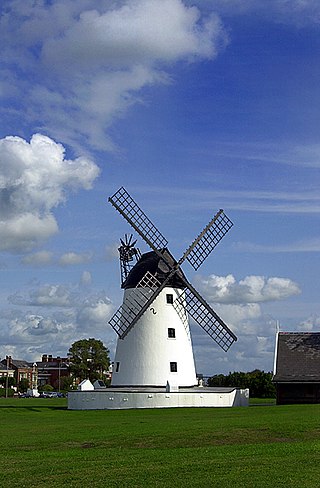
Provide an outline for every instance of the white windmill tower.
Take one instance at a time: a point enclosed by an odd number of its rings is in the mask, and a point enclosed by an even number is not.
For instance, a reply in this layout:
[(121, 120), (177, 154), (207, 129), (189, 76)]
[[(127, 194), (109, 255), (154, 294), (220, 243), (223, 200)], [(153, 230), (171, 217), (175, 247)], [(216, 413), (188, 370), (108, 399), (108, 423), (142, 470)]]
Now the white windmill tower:
[[(150, 247), (152, 251), (141, 255), (134, 247), (136, 243), (126, 237), (119, 248), (124, 294), (123, 304), (112, 317), (109, 323), (118, 335), (118, 339), (112, 379), (112, 387), (163, 387), (169, 384), (179, 387), (194, 387), (197, 383), (188, 316), (192, 317), (225, 352), (237, 338), (223, 321), (189, 282), (180, 267), (186, 259), (196, 271), (233, 224), (221, 209), (188, 248), (177, 262), (167, 248), (168, 242), (152, 223), (124, 188), (122, 187), (108, 200)], [(133, 266), (133, 257), (137, 259)]]

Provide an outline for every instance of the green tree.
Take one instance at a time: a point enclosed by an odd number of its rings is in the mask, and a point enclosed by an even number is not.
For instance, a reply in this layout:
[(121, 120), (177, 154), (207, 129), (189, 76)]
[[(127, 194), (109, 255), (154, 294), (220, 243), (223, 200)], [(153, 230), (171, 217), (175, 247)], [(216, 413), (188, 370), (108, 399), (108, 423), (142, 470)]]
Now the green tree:
[(41, 389), (39, 387), (39, 391), (47, 392), (51, 392), (55, 390), (54, 389), (50, 384), (46, 384), (42, 386)]
[(265, 373), (264, 371), (254, 370), (254, 371), (245, 373), (243, 372), (234, 372), (227, 375), (215, 375), (208, 379), (208, 386), (215, 387), (215, 386), (234, 387), (245, 389), (245, 388), (249, 388), (251, 397), (262, 398), (271, 398), (275, 397), (276, 393), (275, 387), (272, 381), (272, 372)]
[(71, 389), (73, 385), (73, 380), (71, 376), (62, 376), (60, 382), (60, 389), (63, 391), (67, 391)]
[(95, 381), (97, 379), (103, 379), (104, 373), (108, 368), (110, 363), (109, 351), (100, 340), (97, 340), (93, 338), (82, 339), (75, 342), (70, 346), (69, 353), (72, 357), (71, 362), (70, 369), (74, 377), (79, 378), (80, 381), (87, 378), (91, 381)]
[(0, 388), (0, 397), (13, 397), (14, 394), (14, 390), (11, 388), (6, 389), (1, 387)]
[(1, 378), (0, 376), (0, 385), (4, 387), (6, 387), (7, 384), (9, 389), (10, 388), (16, 384), (15, 378), (11, 377), (2, 376)]
[(248, 372), (249, 378), (249, 382), (250, 396), (258, 398), (272, 398), (276, 396), (276, 391), (275, 386), (272, 381), (272, 373), (266, 373), (263, 371), (255, 370), (249, 373)]
[(26, 378), (22, 378), (19, 382), (18, 387), (19, 391), (23, 393), (26, 392), (29, 387), (29, 380)]
[(226, 386), (226, 376), (222, 374), (218, 374), (220, 375), (215, 375), (208, 379), (208, 386), (213, 387), (222, 387)]

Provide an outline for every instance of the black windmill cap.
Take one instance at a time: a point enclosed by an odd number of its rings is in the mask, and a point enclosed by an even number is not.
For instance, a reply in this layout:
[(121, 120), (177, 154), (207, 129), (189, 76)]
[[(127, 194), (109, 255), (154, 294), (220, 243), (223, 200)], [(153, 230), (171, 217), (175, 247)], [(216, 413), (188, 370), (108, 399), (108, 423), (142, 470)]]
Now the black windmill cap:
[[(165, 259), (171, 266), (171, 269), (162, 258), (154, 251), (152, 251), (142, 254), (139, 260), (131, 270), (122, 285), (122, 289), (135, 288), (148, 271), (162, 284), (167, 277), (171, 270), (177, 263), (166, 247), (160, 251), (163, 255)], [(178, 268), (177, 272), (172, 276), (167, 285), (174, 288), (185, 289), (185, 278), (182, 270)]]

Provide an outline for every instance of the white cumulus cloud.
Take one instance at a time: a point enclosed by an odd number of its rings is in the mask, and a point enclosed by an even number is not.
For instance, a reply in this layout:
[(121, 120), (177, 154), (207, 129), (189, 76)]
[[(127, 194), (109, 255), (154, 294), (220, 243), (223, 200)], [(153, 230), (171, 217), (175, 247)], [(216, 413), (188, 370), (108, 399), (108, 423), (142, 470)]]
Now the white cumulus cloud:
[(56, 334), (58, 331), (58, 329), (56, 321), (49, 318), (45, 318), (41, 316), (32, 314), (26, 314), (23, 318), (21, 317), (15, 319), (11, 321), (10, 326), (10, 336), (19, 336), (21, 340), (29, 337), (31, 341), (31, 336), (38, 336)]
[(69, 252), (62, 255), (59, 260), (59, 264), (62, 266), (76, 265), (81, 264), (87, 263), (91, 260), (91, 256), (92, 257), (90, 253), (81, 253)]
[(79, 309), (77, 316), (77, 321), (79, 325), (88, 328), (88, 324), (96, 327), (106, 329), (108, 321), (111, 316), (112, 312), (114, 308), (111, 302), (107, 297), (102, 295), (93, 299), (89, 299), (85, 302), (84, 306)]
[(318, 331), (320, 328), (320, 316), (318, 315), (312, 315), (307, 318), (301, 322), (298, 326), (298, 330), (308, 332), (314, 331)]
[(65, 151), (62, 145), (43, 135), (35, 134), (29, 142), (19, 137), (8, 136), (0, 140), (0, 251), (28, 251), (58, 232), (58, 224), (53, 214), (53, 209), (67, 199), (67, 190), (90, 189), (93, 182), (99, 173), (99, 169), (91, 160), (84, 158), (78, 158), (74, 160), (65, 160)]
[(53, 285), (45, 284), (38, 287), (34, 289), (30, 289), (26, 295), (22, 295), (17, 293), (8, 297), (9, 302), (16, 305), (21, 305), (45, 307), (70, 307), (75, 305), (75, 297), (71, 290), (68, 286), (62, 285)]
[(105, 132), (115, 118), (123, 114), (131, 105), (140, 101), (145, 87), (170, 81), (170, 64), (180, 61), (193, 62), (199, 59), (212, 59), (227, 42), (227, 34), (218, 16), (212, 13), (204, 18), (197, 7), (187, 5), (181, 0), (130, 0), (115, 2), (91, 0), (86, 1), (60, 0), (53, 2), (38, 2), (32, 6), (23, 0), (6, 3), (6, 13), (0, 20), (0, 40), (2, 47), (0, 58), (5, 68), (2, 89), (3, 96), (8, 97), (14, 96), (20, 106), (15, 115), (21, 110), (33, 122), (39, 124), (59, 140), (77, 146), (87, 144), (96, 148), (111, 149), (112, 143)]
[(90, 272), (88, 271), (83, 271), (80, 281), (80, 286), (89, 286), (92, 282), (92, 277)]
[[(217, 313), (236, 335), (238, 339), (226, 354), (203, 332), (201, 328), (193, 324), (192, 329), (192, 335), (198, 371), (211, 374), (242, 370), (246, 371), (257, 368), (271, 371), (273, 366), (275, 333), (277, 321), (263, 310), (272, 302), (286, 299), (300, 293), (299, 285), (287, 278), (256, 276), (248, 276), (238, 282), (233, 275), (221, 276), (212, 275), (207, 277), (196, 275), (195, 280), (196, 287)], [(315, 318), (311, 318), (298, 326), (296, 330), (314, 330)]]
[(23, 264), (30, 266), (43, 266), (51, 264), (53, 260), (53, 254), (52, 252), (43, 250), (32, 254), (29, 254), (25, 256), (21, 260)]
[(212, 41), (221, 30), (221, 26), (217, 17), (213, 15), (199, 23), (200, 17), (200, 11), (194, 7), (187, 8), (181, 0), (135, 0), (101, 13), (94, 9), (81, 12), (76, 22), (71, 23), (64, 32), (64, 36), (47, 39), (43, 44), (42, 53), (44, 60), (64, 69), (76, 65), (78, 69), (91, 69), (100, 63), (101, 67), (110, 68), (110, 66), (126, 66), (138, 63), (142, 64), (153, 63), (158, 60), (165, 61), (174, 61), (180, 58), (192, 56), (212, 57), (215, 53), (215, 46)]
[(208, 277), (203, 277), (198, 275), (195, 281), (199, 290), (210, 302), (234, 304), (245, 303), (258, 303), (285, 299), (300, 293), (299, 285), (287, 278), (256, 276), (248, 276), (238, 282), (232, 274), (224, 277), (220, 276), (212, 275)]

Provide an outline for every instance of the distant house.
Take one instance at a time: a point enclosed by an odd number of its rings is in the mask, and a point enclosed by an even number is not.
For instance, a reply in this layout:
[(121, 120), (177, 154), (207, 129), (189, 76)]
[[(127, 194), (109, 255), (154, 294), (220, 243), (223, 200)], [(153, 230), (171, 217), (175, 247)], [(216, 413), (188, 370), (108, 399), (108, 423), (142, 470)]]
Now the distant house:
[(0, 376), (7, 376), (7, 368), (8, 370), (8, 376), (11, 376), (15, 378), (17, 386), (22, 379), (27, 379), (31, 388), (32, 385), (39, 387), (49, 384), (56, 389), (60, 389), (60, 385), (62, 388), (62, 381), (64, 377), (70, 377), (69, 358), (54, 357), (51, 355), (43, 355), (42, 360), (34, 363), (23, 360), (12, 359), (9, 355), (7, 359), (3, 359), (0, 363)]
[(2, 362), (0, 364), (0, 378), (4, 377), (7, 378), (5, 377), (11, 378), (9, 377), (14, 378), (14, 371), (8, 364), (8, 368), (7, 369), (7, 365)]
[(278, 332), (276, 340), (274, 375), (273, 380), (276, 386), (277, 396), (277, 404), (310, 403), (320, 403), (320, 332), (313, 333), (305, 332), (296, 332), (292, 333)]
[(31, 386), (33, 380), (36, 381), (35, 374), (36, 376), (36, 370), (33, 365), (33, 363), (28, 362), (24, 360), (20, 360), (12, 359), (10, 355), (8, 359), (3, 359), (1, 362), (1, 369), (2, 371), (7, 368), (7, 363), (9, 368), (9, 369), (14, 371), (14, 376), (17, 384), (17, 386), (22, 379), (27, 379)]
[(42, 361), (37, 362), (38, 378), (38, 386), (44, 386), (45, 384), (49, 384), (56, 389), (60, 390), (62, 383), (62, 379), (65, 377), (70, 377), (69, 360), (68, 358), (54, 357), (52, 355), (48, 355), (44, 354), (46, 355), (42, 355)]

